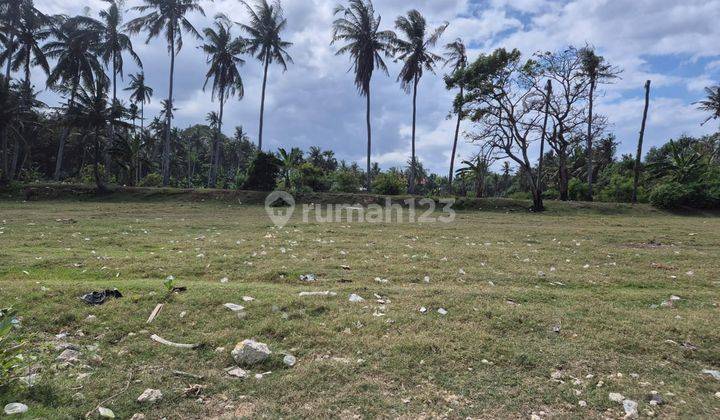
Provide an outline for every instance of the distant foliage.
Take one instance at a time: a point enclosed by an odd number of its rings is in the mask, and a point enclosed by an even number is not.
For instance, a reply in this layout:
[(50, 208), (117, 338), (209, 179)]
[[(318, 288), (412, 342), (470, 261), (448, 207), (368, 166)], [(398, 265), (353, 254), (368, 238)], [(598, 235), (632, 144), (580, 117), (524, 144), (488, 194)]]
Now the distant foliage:
[(376, 194), (385, 195), (398, 195), (406, 193), (407, 181), (401, 176), (393, 172), (379, 174), (372, 182), (372, 192)]
[(331, 188), (331, 192), (354, 193), (358, 192), (361, 186), (362, 182), (361, 178), (355, 173), (351, 171), (347, 170), (338, 170), (334, 175), (334, 177)]
[(654, 206), (663, 209), (678, 209), (687, 203), (691, 193), (690, 189), (683, 185), (677, 182), (673, 181), (657, 185), (650, 193), (650, 203)]
[(144, 187), (160, 187), (162, 184), (162, 177), (160, 174), (156, 173), (150, 173), (141, 180), (139, 186)]
[(271, 191), (275, 189), (277, 179), (280, 173), (281, 163), (277, 157), (270, 153), (259, 152), (250, 164), (244, 184), (242, 185), (242, 189), (260, 191)]

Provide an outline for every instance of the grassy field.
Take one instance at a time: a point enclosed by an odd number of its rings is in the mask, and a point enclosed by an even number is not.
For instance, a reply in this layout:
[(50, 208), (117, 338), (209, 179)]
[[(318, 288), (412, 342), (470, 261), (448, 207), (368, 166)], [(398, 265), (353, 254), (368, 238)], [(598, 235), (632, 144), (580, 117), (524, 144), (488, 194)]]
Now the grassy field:
[[(461, 212), (452, 224), (304, 224), (296, 217), (283, 229), (274, 229), (262, 207), (193, 202), (94, 202), (52, 201), (25, 202), (0, 200), (0, 306), (14, 306), (19, 312), (26, 359), (39, 381), (31, 388), (18, 387), (0, 394), (0, 404), (17, 401), (27, 404), (33, 417), (81, 417), (101, 403), (123, 419), (142, 412), (149, 418), (269, 416), (274, 417), (421, 417), (528, 418), (534, 414), (541, 417), (623, 417), (623, 405), (607, 398), (612, 391), (638, 402), (640, 417), (720, 417), (720, 383), (702, 370), (720, 368), (720, 218), (668, 215), (644, 207), (611, 213), (553, 205), (548, 213)], [(266, 375), (237, 380), (224, 371), (234, 364), (230, 352), (236, 343), (249, 337), (268, 344), (275, 357), (250, 371)], [(125, 297), (90, 307), (77, 298), (84, 292), (117, 287)], [(80, 361), (67, 365), (58, 362), (59, 346), (70, 343), (81, 349)], [(199, 350), (174, 349), (150, 340), (151, 333), (179, 343), (203, 343)], [(152, 406), (135, 400), (147, 388), (160, 388), (165, 398)], [(168, 296), (162, 282), (169, 274), (188, 291)], [(247, 315), (241, 319), (223, 306), (226, 302), (245, 305)], [(299, 291), (335, 291), (338, 296), (299, 296)], [(298, 357), (296, 366), (288, 369), (281, 361), (285, 352)], [(654, 407), (646, 401), (653, 391), (661, 395), (665, 403)], [(153, 323), (145, 322), (157, 303), (165, 305)], [(300, 282), (300, 274), (316, 273), (315, 283)], [(361, 304), (347, 301), (351, 292), (366, 298)], [(671, 307), (659, 305), (673, 295), (681, 297)], [(199, 379), (175, 374), (176, 370), (203, 376)], [(187, 396), (185, 390), (196, 383), (195, 393)]]

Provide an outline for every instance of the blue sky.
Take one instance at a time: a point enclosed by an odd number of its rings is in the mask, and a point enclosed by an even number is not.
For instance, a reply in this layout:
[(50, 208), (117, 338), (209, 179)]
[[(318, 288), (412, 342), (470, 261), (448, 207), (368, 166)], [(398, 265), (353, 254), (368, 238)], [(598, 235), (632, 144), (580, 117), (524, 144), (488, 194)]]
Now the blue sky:
[[(604, 88), (596, 109), (609, 118), (610, 128), (622, 143), (619, 153), (634, 151), (642, 113), (644, 80), (653, 79), (653, 96), (646, 142), (651, 147), (683, 134), (700, 135), (717, 131), (717, 121), (700, 126), (705, 117), (692, 103), (704, 97), (703, 87), (720, 82), (720, 0), (560, 0), (417, 0), (411, 3), (435, 26), (447, 20), (450, 25), (439, 45), (461, 37), (470, 45), (471, 58), (498, 47), (519, 48), (524, 54), (592, 43), (610, 62), (623, 68), (622, 79)], [(333, 149), (339, 158), (349, 161), (365, 161), (364, 101), (356, 93), (347, 57), (337, 57), (329, 44), (333, 9), (339, 0), (283, 0), (289, 28), (284, 36), (295, 44), (290, 51), (296, 62), (284, 73), (278, 68), (271, 69), (268, 87), (265, 140), (268, 148), (317, 146)], [(377, 73), (372, 86), (374, 142), (373, 159), (385, 167), (405, 164), (410, 152), (411, 97), (405, 94), (396, 81), (399, 64), (389, 62), (390, 78)], [(428, 169), (443, 174), (447, 171), (454, 124), (447, 118), (453, 94), (444, 88), (441, 68), (436, 76), (427, 73), (420, 84), (418, 118), (418, 156)], [(218, 106), (202, 88), (207, 65), (196, 41), (186, 36), (184, 49), (178, 55), (176, 79), (176, 126), (184, 127), (204, 120), (206, 114)], [(246, 93), (242, 100), (233, 99), (226, 105), (225, 133), (232, 134), (234, 126), (243, 125), (255, 142), (257, 134), (262, 69), (260, 63), (249, 57), (242, 71)], [(152, 116), (159, 111), (159, 103), (167, 94), (168, 53), (160, 39), (144, 44), (145, 37), (134, 37), (135, 46), (144, 63), (146, 76), (156, 95), (145, 111)], [(237, 0), (200, 1), (208, 17), (197, 15), (190, 17), (198, 29), (209, 26), (215, 13), (223, 12), (236, 21), (246, 21), (245, 12)], [(36, 5), (47, 13), (88, 14), (94, 16), (107, 4), (99, 0), (72, 3), (65, 0), (36, 0)], [(410, 7), (406, 0), (374, 0), (386, 28), (391, 30), (394, 19)], [(458, 150), (462, 159), (471, 155), (476, 147), (463, 141)], [(38, 87), (44, 86), (44, 75), (34, 72), (34, 81)], [(58, 97), (47, 91), (42, 97), (53, 106)], [(125, 0), (126, 9), (138, 4), (141, 0)], [(137, 71), (131, 63), (125, 70), (126, 74)], [(472, 131), (472, 126), (464, 123), (462, 131)]]

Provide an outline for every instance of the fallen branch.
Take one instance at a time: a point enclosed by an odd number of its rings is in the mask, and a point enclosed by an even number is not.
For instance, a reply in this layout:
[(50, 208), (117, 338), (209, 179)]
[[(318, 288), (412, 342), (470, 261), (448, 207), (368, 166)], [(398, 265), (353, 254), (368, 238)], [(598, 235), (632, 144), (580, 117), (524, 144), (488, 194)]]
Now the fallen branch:
[(109, 401), (117, 397), (126, 391), (127, 391), (131, 383), (132, 379), (132, 371), (128, 376), (128, 380), (125, 386), (122, 390), (115, 394), (99, 402), (93, 409), (89, 411), (85, 414), (85, 418), (89, 418), (90, 415), (97, 410), (104, 404)]
[(171, 342), (155, 334), (153, 334), (150, 338), (155, 341), (162, 344), (174, 347), (188, 349), (194, 349), (200, 347), (201, 344), (189, 344), (177, 343)]
[(156, 317), (160, 311), (163, 307), (163, 305), (164, 304), (161, 303), (157, 304), (153, 311), (151, 313), (146, 323), (148, 324), (152, 322)]

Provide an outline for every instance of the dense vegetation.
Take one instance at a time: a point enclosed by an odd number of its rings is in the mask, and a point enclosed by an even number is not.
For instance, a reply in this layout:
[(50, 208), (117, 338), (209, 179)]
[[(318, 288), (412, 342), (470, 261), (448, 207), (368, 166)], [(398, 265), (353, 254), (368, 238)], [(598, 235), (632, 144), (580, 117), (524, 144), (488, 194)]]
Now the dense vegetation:
[[(2, 144), (0, 183), (47, 180), (96, 183), (100, 190), (108, 183), (147, 186), (205, 187), (356, 192), (364, 189), (383, 194), (413, 193), (422, 195), (505, 196), (533, 199), (533, 209), (542, 210), (542, 199), (614, 201), (646, 201), (663, 208), (691, 207), (716, 209), (720, 204), (720, 134), (701, 138), (681, 138), (643, 153), (640, 143), (637, 156), (616, 156), (617, 140), (609, 130), (607, 118), (593, 111), (593, 101), (600, 88), (623, 73), (589, 47), (537, 53), (527, 59), (518, 52), (501, 49), (469, 61), (464, 43), (459, 39), (445, 45), (444, 57), (435, 48), (448, 25), (428, 29), (425, 18), (415, 9), (395, 19), (396, 32), (381, 29), (381, 20), (369, 0), (353, 0), (337, 8), (331, 43), (338, 44), (337, 54), (349, 54), (359, 93), (367, 99), (367, 161), (364, 169), (354, 162), (338, 161), (333, 151), (314, 147), (304, 152), (295, 148), (261, 154), (267, 68), (273, 64), (286, 68), (291, 64), (290, 43), (281, 38), (287, 22), (279, 2), (243, 3), (250, 15), (250, 22), (238, 24), (241, 35), (232, 33), (236, 25), (223, 15), (215, 17), (210, 27), (199, 30), (186, 18), (192, 13), (205, 14), (196, 0), (147, 0), (133, 10), (141, 15), (123, 25), (124, 9), (114, 1), (94, 16), (47, 16), (28, 0), (0, 0), (0, 63), (4, 66), (0, 81), (0, 133)], [(386, 58), (404, 63), (397, 82), (413, 97), (413, 139), (407, 167), (383, 170), (371, 160), (371, 80), (375, 69), (387, 74)], [(420, 79), (444, 63), (451, 72), (445, 76), (448, 88), (458, 92), (452, 108), (457, 122), (447, 177), (428, 173), (415, 155), (416, 103)], [(173, 126), (173, 95), (174, 61), (183, 44), (183, 34), (198, 39), (207, 58), (206, 84), (219, 108), (207, 115), (204, 122), (183, 129)], [(130, 75), (127, 86), (121, 86), (124, 56), (143, 66), (128, 34), (166, 38), (170, 55), (169, 91), (158, 116), (145, 116), (145, 105), (154, 97), (154, 89), (146, 85), (143, 73)], [(257, 147), (241, 125), (229, 137), (223, 121), (224, 103), (233, 98), (240, 99), (245, 95), (240, 67), (253, 56), (263, 64), (264, 73)], [(461, 121), (471, 122), (467, 140), (479, 145), (479, 152), (454, 166)], [(708, 120), (720, 117), (720, 87), (712, 87), (699, 106), (710, 113)], [(64, 99), (62, 104), (45, 104), (36, 97), (44, 87), (60, 93)], [(36, 67), (47, 73), (46, 87), (32, 86), (29, 73)], [(129, 104), (117, 99), (118, 88), (130, 92)], [(539, 143), (541, 155), (534, 157), (528, 152)]]

